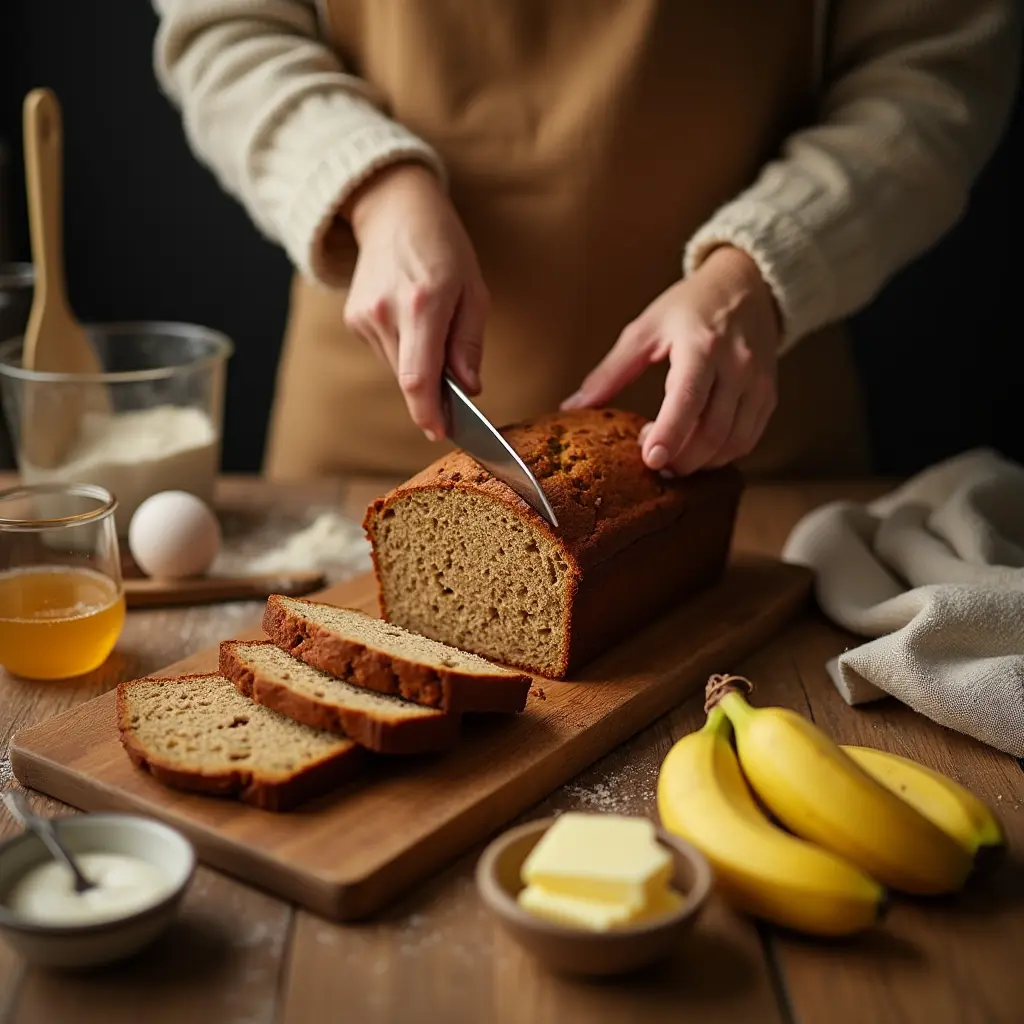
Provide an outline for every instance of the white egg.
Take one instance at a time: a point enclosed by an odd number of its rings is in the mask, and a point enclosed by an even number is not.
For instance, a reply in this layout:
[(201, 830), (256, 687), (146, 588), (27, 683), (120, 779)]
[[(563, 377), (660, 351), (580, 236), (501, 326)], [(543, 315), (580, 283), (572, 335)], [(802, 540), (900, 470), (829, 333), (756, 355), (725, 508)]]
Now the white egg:
[(204, 574), (210, 568), (221, 548), (221, 530), (216, 515), (200, 498), (183, 491), (164, 491), (151, 496), (139, 505), (129, 525), (128, 543), (132, 555), (139, 567), (151, 578), (176, 579)]

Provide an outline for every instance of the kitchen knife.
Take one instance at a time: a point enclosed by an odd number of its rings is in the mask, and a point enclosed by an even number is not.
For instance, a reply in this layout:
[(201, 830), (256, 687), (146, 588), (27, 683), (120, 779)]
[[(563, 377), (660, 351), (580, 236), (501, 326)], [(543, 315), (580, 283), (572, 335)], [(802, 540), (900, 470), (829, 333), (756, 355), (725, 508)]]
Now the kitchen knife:
[(506, 484), (554, 527), (558, 527), (557, 517), (535, 476), (516, 452), (449, 375), (445, 373), (442, 377), (442, 396), (446, 414), (448, 435), (455, 444), (498, 479)]

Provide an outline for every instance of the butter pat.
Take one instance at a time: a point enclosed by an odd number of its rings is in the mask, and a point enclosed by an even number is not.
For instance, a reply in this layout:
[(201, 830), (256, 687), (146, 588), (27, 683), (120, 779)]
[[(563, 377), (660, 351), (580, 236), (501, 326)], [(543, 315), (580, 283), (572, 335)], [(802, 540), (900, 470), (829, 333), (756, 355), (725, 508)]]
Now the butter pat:
[(629, 925), (641, 924), (682, 908), (685, 902), (681, 894), (670, 887), (655, 893), (646, 907), (637, 908), (631, 905), (552, 893), (538, 885), (529, 885), (519, 893), (518, 902), (525, 910), (558, 924), (595, 931), (609, 931)]
[(553, 893), (538, 885), (529, 885), (519, 893), (518, 902), (526, 911), (559, 924), (595, 931), (606, 931), (631, 923), (637, 912), (635, 908), (624, 904)]
[(520, 874), (527, 888), (536, 887), (553, 897), (568, 897), (616, 905), (631, 916), (647, 908), (656, 895), (665, 891), (673, 870), (672, 857), (657, 841), (653, 825), (648, 819), (607, 814), (565, 813), (551, 826), (525, 860)]
[(685, 899), (681, 893), (670, 887), (666, 887), (665, 889), (653, 895), (647, 906), (640, 911), (631, 919), (630, 924), (638, 924), (646, 922), (668, 913), (673, 913), (681, 909), (685, 904)]

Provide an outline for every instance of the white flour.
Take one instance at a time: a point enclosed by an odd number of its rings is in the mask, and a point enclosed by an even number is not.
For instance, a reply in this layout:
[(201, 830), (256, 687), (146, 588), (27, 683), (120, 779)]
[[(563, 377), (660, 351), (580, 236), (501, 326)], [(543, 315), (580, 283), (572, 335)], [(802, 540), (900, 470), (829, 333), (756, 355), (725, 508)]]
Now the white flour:
[(126, 533), (131, 518), (140, 503), (154, 493), (174, 489), (187, 491), (207, 502), (212, 502), (214, 482), (219, 462), (219, 439), (212, 423), (201, 409), (163, 405), (110, 416), (92, 413), (83, 416), (80, 433), (65, 462), (57, 467), (46, 469), (24, 464), (21, 474), (27, 483), (55, 482), (96, 484), (113, 493), (119, 499), (116, 520), (119, 535)]
[(306, 527), (291, 535), (277, 546), (268, 550), (263, 549), (251, 554), (225, 552), (218, 560), (213, 571), (218, 574), (248, 573), (257, 574), (271, 574), (279, 572), (321, 571), (329, 569), (341, 570), (330, 575), (343, 577), (369, 567), (369, 547), (359, 525), (337, 513), (329, 510), (321, 513)]

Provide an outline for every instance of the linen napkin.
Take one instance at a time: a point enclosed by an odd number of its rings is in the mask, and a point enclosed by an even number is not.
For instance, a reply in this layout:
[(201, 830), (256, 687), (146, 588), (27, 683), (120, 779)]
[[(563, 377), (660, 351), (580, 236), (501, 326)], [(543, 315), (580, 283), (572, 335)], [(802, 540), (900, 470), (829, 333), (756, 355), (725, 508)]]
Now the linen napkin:
[(814, 510), (797, 523), (784, 546), (782, 559), (808, 566), (816, 573), (816, 600), (829, 619), (868, 641), (843, 653), (825, 667), (847, 703), (854, 705), (891, 695), (940, 724), (958, 730), (1017, 757), (1024, 757), (1024, 467), (980, 447), (933, 466), (878, 500), (865, 505), (836, 501)]

